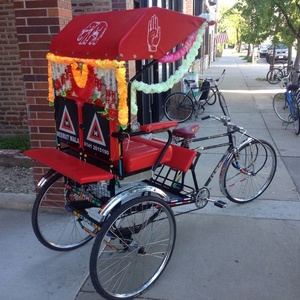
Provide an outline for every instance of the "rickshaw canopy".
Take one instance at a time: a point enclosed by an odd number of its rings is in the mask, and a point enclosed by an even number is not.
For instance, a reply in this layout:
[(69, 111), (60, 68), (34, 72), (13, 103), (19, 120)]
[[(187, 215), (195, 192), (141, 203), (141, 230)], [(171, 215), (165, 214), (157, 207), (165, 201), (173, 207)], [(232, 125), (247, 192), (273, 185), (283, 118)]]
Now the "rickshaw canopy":
[(157, 7), (135, 9), (79, 15), (73, 18), (64, 28), (52, 41), (50, 47), (51, 53), (60, 56), (75, 57), (87, 59), (106, 59), (124, 61), (128, 60), (159, 59), (165, 55), (173, 48), (181, 42), (204, 23), (205, 19), (200, 17), (188, 15), (170, 10)]

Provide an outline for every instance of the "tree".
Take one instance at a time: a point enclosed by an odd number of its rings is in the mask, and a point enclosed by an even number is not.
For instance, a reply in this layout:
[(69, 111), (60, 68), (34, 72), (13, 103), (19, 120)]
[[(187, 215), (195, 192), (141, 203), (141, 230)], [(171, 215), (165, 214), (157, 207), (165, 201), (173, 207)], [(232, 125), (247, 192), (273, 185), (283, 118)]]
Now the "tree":
[(264, 40), (271, 35), (273, 44), (276, 44), (280, 41), (288, 46), (294, 46), (297, 51), (294, 67), (299, 67), (300, 59), (300, 17), (299, 19), (300, 11), (300, 0), (238, 0), (237, 4), (235, 5), (236, 9), (240, 12), (242, 17), (247, 21), (247, 29), (241, 37), (246, 42), (255, 43), (259, 43)]

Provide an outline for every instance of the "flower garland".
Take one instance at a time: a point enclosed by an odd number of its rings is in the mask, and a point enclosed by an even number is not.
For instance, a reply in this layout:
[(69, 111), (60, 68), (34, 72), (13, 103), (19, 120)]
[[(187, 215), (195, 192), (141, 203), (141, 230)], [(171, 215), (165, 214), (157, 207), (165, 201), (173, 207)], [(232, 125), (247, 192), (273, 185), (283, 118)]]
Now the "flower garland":
[(83, 99), (87, 99), (91, 97), (95, 83), (95, 79), (94, 70), (90, 65), (82, 64), (82, 69), (80, 68), (76, 62), (75, 62), (68, 66), (70, 77), (69, 75), (72, 85), (72, 87), (77, 96)]
[(198, 49), (199, 49), (203, 39), (202, 37), (205, 31), (205, 27), (207, 26), (207, 22), (204, 22), (198, 30), (196, 39), (194, 42), (182, 64), (175, 73), (168, 78), (168, 80), (162, 83), (152, 84), (148, 84), (134, 80), (131, 86), (131, 106), (136, 105), (136, 91), (141, 91), (147, 94), (157, 93), (161, 93), (166, 91), (172, 88), (175, 83), (179, 82), (188, 71), (196, 57), (198, 53)]
[[(91, 89), (91, 83), (95, 75), (91, 68), (110, 69), (115, 69), (116, 73), (116, 77), (118, 89), (118, 117), (119, 123), (122, 128), (126, 128), (128, 123), (127, 89), (126, 76), (125, 61), (110, 60), (106, 59), (104, 60), (84, 59), (69, 57), (65, 57), (57, 56), (52, 53), (47, 53), (48, 67), (48, 99), (52, 104), (54, 101), (53, 76), (52, 70), (51, 63), (56, 63), (60, 64), (71, 65), (71, 73), (75, 84), (76, 94), (80, 93), (79, 89), (82, 89), (83, 92), (86, 87), (89, 92)], [(107, 108), (108, 118), (115, 114)], [(82, 69), (78, 69), (78, 63), (82, 63)], [(84, 98), (86, 98), (87, 93), (84, 92)], [(89, 85), (89, 88), (86, 86)], [(78, 88), (77, 90), (76, 85)]]
[(170, 54), (165, 55), (165, 56), (158, 60), (159, 62), (164, 63), (170, 63), (174, 62), (178, 60), (182, 57), (189, 51), (196, 39), (197, 35), (197, 30), (190, 35), (189, 35), (183, 43), (182, 47), (175, 52)]
[(84, 88), (86, 85), (88, 76), (90, 72), (89, 73), (88, 65), (84, 64), (81, 65), (81, 67), (76, 63), (78, 62), (73, 62), (71, 65), (71, 69), (73, 77), (77, 86), (80, 88)]

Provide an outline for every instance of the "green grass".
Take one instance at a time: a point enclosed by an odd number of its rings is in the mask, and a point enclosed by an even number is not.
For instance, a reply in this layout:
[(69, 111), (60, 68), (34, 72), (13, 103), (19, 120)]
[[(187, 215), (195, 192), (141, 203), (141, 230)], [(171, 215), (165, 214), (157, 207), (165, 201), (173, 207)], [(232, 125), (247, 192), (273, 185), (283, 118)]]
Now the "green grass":
[(7, 149), (18, 150), (22, 151), (26, 150), (30, 148), (30, 141), (28, 136), (26, 135), (14, 135), (16, 136), (12, 136), (2, 137), (0, 139), (0, 149)]
[(255, 79), (258, 81), (267, 81), (266, 77), (259, 77)]

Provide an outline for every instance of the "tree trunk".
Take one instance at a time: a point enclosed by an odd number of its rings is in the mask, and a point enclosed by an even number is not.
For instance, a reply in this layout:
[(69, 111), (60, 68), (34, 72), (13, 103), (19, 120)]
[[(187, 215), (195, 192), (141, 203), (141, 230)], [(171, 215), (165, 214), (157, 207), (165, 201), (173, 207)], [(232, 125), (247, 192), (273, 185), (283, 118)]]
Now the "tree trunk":
[(294, 68), (299, 69), (300, 59), (300, 39), (297, 40), (296, 53), (296, 57), (294, 63)]
[[(294, 67), (295, 70), (299, 70), (300, 58), (300, 39), (297, 40), (296, 51), (296, 56), (293, 67)], [(292, 82), (299, 82), (299, 74), (295, 72), (293, 72), (292, 75)]]

